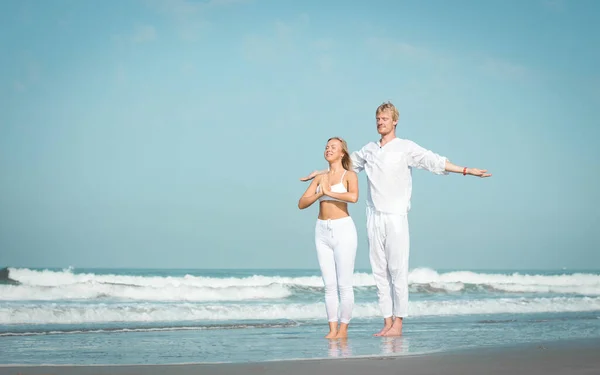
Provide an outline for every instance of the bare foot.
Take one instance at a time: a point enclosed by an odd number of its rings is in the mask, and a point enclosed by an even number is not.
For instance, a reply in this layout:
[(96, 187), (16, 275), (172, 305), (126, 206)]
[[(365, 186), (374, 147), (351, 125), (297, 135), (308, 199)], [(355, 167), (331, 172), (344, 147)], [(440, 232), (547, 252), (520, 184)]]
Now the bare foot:
[(381, 336), (383, 336), (387, 337), (394, 336), (401, 336), (402, 334), (402, 325), (403, 319), (401, 318), (396, 318), (391, 328), (386, 332)]
[(325, 337), (325, 338), (330, 339), (335, 338), (338, 332), (338, 326), (337, 322), (333, 321), (334, 322), (329, 322), (329, 327), (330, 331)]
[(387, 317), (389, 318), (384, 318), (384, 327), (377, 333), (373, 334), (373, 336), (383, 336), (388, 330), (392, 328), (392, 324), (393, 322), (392, 317)]
[(388, 331), (393, 327), (386, 325), (377, 333), (373, 334), (373, 336), (384, 336), (387, 331)]
[(348, 336), (348, 324), (346, 323), (341, 323), (337, 334), (335, 337), (336, 339), (343, 338), (347, 338)]

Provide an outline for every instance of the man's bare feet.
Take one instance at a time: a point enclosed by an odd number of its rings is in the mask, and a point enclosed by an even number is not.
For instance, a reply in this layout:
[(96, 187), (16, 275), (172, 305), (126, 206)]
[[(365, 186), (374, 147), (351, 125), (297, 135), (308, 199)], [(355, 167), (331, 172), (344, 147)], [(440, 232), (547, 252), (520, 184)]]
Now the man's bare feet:
[(336, 336), (335, 337), (336, 339), (343, 338), (347, 338), (348, 336), (348, 324), (346, 323), (341, 323), (338, 331)]
[(384, 318), (384, 326), (379, 332), (374, 334), (373, 336), (383, 336), (392, 328), (393, 322), (392, 318), (390, 317), (388, 318)]
[(384, 334), (392, 327), (390, 326), (385, 325), (380, 331), (372, 335), (375, 336), (384, 336)]
[(328, 339), (332, 339), (336, 338), (337, 332), (338, 331), (331, 331), (324, 337)]
[(392, 327), (383, 334), (382, 336), (388, 337), (393, 336), (401, 336), (402, 334), (402, 328), (403, 318), (396, 318), (393, 323)]

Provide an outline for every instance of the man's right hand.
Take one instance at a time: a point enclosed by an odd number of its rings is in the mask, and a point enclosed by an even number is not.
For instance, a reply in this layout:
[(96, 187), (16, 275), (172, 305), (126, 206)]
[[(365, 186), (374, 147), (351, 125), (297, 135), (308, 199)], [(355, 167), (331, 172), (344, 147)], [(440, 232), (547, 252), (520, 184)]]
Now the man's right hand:
[(301, 181), (305, 182), (311, 180), (321, 173), (322, 172), (318, 170), (314, 170), (316, 171), (311, 172), (308, 176), (300, 178), (300, 182)]

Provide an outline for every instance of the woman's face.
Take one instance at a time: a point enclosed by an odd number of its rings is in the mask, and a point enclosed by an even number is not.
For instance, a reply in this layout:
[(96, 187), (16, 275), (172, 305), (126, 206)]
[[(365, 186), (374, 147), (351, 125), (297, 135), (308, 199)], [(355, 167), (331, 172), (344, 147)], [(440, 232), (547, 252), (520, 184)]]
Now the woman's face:
[(337, 139), (332, 139), (328, 141), (326, 146), (324, 155), (326, 160), (331, 163), (336, 161), (341, 160), (344, 154), (342, 143)]

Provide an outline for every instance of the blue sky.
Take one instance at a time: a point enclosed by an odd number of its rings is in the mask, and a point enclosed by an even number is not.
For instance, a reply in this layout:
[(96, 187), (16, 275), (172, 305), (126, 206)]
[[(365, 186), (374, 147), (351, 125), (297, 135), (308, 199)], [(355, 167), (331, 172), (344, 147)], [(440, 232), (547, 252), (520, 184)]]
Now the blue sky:
[[(0, 6), (0, 266), (61, 267), (317, 268), (313, 230), (318, 206), (300, 212), (295, 205), (306, 187), (297, 178), (326, 164), (322, 152), (329, 136), (343, 136), (353, 150), (377, 138), (373, 113), (379, 104), (390, 99), (401, 110), (397, 136), (408, 138), (458, 164), (489, 169), (495, 176), (484, 180), (454, 175), (442, 177), (416, 170), (410, 221), (411, 233), (411, 268), (600, 268), (598, 151), (600, 94), (600, 27), (595, 19), (600, 3), (593, 1), (379, 1), (333, 2), (281, 0), (49, 1), (6, 0)], [(358, 268), (369, 268), (365, 222), (366, 176), (360, 175), (361, 198), (350, 208), (359, 232)]]

